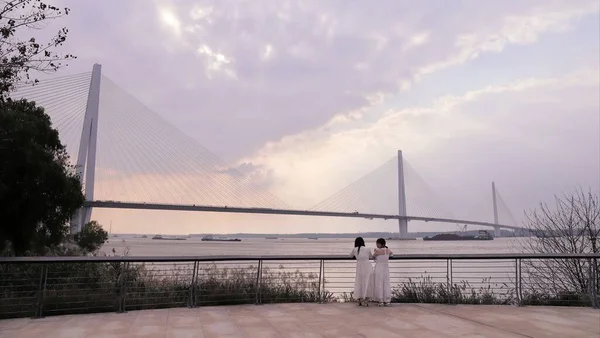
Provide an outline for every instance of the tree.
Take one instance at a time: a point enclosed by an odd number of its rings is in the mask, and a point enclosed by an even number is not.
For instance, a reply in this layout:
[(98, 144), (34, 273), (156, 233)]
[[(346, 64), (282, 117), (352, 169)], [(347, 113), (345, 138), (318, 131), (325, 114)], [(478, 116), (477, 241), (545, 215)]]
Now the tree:
[(14, 0), (10, 1), (2, 0), (0, 4), (0, 100), (5, 100), (8, 94), (20, 80), (36, 84), (36, 79), (31, 80), (30, 71), (53, 72), (63, 66), (63, 62), (77, 57), (70, 54), (59, 54), (53, 50), (60, 46), (66, 41), (68, 32), (67, 28), (61, 28), (58, 33), (44, 42), (40, 41), (30, 33), (42, 28), (44, 24), (52, 20), (68, 15), (70, 10), (66, 8), (62, 9), (45, 3), (39, 0)]
[(97, 221), (91, 221), (84, 226), (81, 232), (75, 235), (75, 240), (79, 247), (88, 252), (96, 252), (108, 239), (108, 234)]
[[(600, 253), (600, 200), (598, 195), (578, 189), (575, 193), (555, 197), (555, 206), (551, 207), (544, 203), (527, 215), (526, 226), (532, 235), (522, 241), (522, 247), (526, 252), (535, 253), (563, 253), (567, 254), (586, 253)], [(532, 262), (527, 262), (527, 273), (529, 277), (529, 282), (557, 294), (586, 294), (594, 284), (600, 295), (600, 260), (587, 260), (567, 259), (565, 260), (544, 260)], [(594, 264), (596, 267), (596, 275), (591, 278)]]
[(60, 143), (58, 131), (52, 128), (49, 116), (33, 102), (20, 100), (0, 102), (0, 252), (9, 243), (15, 253), (21, 255), (29, 251), (40, 253), (47, 247), (61, 243), (68, 230), (67, 223), (77, 209), (83, 206), (84, 200), (81, 182), (70, 163), (65, 147)]

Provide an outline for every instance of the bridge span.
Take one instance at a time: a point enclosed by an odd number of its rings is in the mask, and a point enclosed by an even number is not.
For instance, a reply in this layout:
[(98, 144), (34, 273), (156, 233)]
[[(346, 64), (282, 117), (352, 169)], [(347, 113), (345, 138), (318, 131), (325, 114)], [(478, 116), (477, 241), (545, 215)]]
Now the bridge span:
[(372, 219), (418, 221), (448, 223), (456, 223), (470, 225), (488, 226), (496, 229), (500, 228), (514, 230), (524, 230), (524, 228), (512, 225), (494, 224), (495, 223), (466, 220), (411, 216), (404, 216), (389, 214), (375, 214), (355, 212), (351, 213), (305, 210), (284, 209), (235, 207), (222, 206), (185, 205), (129, 202), (107, 201), (86, 201), (83, 207), (95, 208), (118, 209), (149, 210), (178, 211), (213, 212), (222, 213), (233, 213), (256, 214), (308, 216), (333, 217), (359, 218)]

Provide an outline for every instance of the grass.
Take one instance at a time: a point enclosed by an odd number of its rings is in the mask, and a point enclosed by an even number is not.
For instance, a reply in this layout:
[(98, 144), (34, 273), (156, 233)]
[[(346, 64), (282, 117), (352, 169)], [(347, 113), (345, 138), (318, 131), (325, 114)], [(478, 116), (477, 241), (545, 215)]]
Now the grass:
[[(461, 281), (449, 287), (447, 283), (435, 282), (431, 276), (423, 275), (419, 278), (408, 278), (406, 282), (392, 288), (392, 303), (399, 303), (459, 304), (484, 305), (562, 306), (593, 306), (588, 294), (565, 291), (558, 291), (540, 290), (529, 287), (521, 292), (521, 301), (517, 296), (515, 288), (507, 283), (493, 283), (490, 278), (483, 278), (479, 286), (473, 286), (467, 281)], [(353, 293), (343, 293), (340, 298), (345, 302), (354, 302)]]

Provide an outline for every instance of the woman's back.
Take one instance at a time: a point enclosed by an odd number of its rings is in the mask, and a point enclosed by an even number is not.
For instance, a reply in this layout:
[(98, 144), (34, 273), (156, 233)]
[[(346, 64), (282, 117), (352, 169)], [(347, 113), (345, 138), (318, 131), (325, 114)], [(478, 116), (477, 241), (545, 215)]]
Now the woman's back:
[(391, 252), (388, 248), (385, 248), (381, 249), (377, 249), (378, 252), (380, 252), (380, 254), (376, 256), (376, 264), (384, 263), (388, 263), (389, 262), (389, 258), (391, 254)]
[(387, 247), (375, 249), (374, 255), (376, 255), (376, 264), (374, 270), (372, 282), (372, 289), (368, 291), (372, 296), (373, 299), (384, 305), (389, 303), (391, 300), (391, 288), (389, 268), (389, 257), (394, 254)]
[(353, 249), (350, 255), (356, 259), (356, 271), (354, 293), (353, 292), (354, 298), (359, 300), (359, 305), (362, 305), (362, 300), (366, 297), (370, 280), (371, 275), (373, 270), (372, 266), (369, 260), (372, 258), (371, 250), (364, 246), (360, 246)]
[(356, 247), (352, 250), (351, 256), (356, 258), (357, 261), (369, 261), (371, 258), (371, 250), (365, 247), (360, 247), (356, 248)]

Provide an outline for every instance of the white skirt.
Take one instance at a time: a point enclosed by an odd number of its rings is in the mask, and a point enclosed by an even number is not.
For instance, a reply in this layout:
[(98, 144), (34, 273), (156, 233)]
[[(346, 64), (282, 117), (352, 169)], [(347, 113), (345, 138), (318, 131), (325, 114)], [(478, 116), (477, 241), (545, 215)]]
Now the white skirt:
[(371, 276), (368, 291), (367, 290), (368, 297), (375, 301), (388, 303), (391, 302), (391, 286), (390, 279), (389, 266), (387, 262), (381, 262), (376, 264)]
[(363, 299), (367, 297), (368, 287), (372, 277), (373, 268), (370, 262), (361, 260), (357, 261), (355, 281), (353, 297), (355, 299)]

